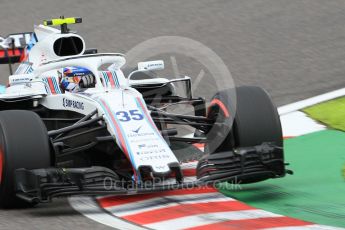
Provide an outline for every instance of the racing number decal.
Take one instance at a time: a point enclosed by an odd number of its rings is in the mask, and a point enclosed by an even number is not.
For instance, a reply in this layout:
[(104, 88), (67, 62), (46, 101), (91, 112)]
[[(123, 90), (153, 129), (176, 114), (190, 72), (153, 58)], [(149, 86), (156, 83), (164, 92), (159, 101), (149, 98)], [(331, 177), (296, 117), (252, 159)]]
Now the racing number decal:
[(132, 119), (128, 116), (130, 115), (125, 111), (120, 111), (116, 112), (116, 115), (120, 121), (125, 122), (129, 121)]
[(131, 118), (134, 120), (141, 120), (145, 117), (137, 110), (131, 110), (129, 111), (131, 115)]
[(145, 117), (137, 110), (129, 110), (129, 114), (127, 111), (120, 111), (116, 112), (116, 115), (119, 120), (119, 121), (126, 122), (132, 120), (141, 120)]

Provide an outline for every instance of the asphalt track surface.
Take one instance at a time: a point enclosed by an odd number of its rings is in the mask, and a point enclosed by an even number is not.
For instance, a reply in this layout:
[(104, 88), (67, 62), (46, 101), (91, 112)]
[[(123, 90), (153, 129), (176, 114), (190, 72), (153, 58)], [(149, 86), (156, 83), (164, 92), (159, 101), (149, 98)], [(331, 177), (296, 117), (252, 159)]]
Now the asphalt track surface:
[[(172, 1), (166, 0), (126, 1), (104, 0), (93, 1), (81, 0), (44, 0), (0, 0), (0, 35), (5, 36), (10, 33), (31, 31), (33, 23), (38, 24), (43, 20), (62, 15), (83, 17), (84, 23), (74, 27), (85, 39), (88, 47), (97, 47), (101, 51), (125, 53), (135, 45), (153, 37), (171, 35), (187, 37), (198, 41), (209, 47), (221, 57), (230, 70), (237, 85), (260, 85), (269, 92), (278, 106), (282, 105), (340, 88), (345, 87), (345, 2), (341, 0), (249, 0), (245, 1), (231, 0), (186, 0)], [(34, 209), (20, 210), (0, 211), (0, 229), (109, 229), (109, 228), (85, 218), (70, 208), (66, 200), (61, 199), (52, 204), (41, 205)], [(0, 83), (5, 84), (7, 80), (7, 66), (0, 66)]]

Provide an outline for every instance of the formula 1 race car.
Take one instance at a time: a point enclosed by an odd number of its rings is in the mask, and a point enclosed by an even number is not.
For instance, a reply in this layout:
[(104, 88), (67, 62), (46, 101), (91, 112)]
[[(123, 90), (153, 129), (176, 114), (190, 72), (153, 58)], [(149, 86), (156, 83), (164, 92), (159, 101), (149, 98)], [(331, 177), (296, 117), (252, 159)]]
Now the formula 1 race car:
[[(243, 183), (251, 183), (285, 176), (289, 171), (285, 169), (282, 134), (279, 115), (268, 94), (262, 88), (247, 86), (238, 87), (218, 92), (208, 104), (204, 98), (193, 98), (191, 91), (191, 79), (187, 77), (171, 80), (160, 78), (133, 80), (133, 75), (164, 68), (164, 61), (150, 61), (138, 63), (138, 68), (126, 77), (121, 69), (125, 62), (124, 55), (117, 53), (98, 53), (96, 49), (86, 49), (83, 37), (69, 31), (66, 25), (81, 22), (81, 18), (64, 18), (49, 20), (36, 27), (34, 32), (17, 37), (26, 47), (15, 46), (13, 38), (2, 41), (3, 49), (0, 53), (0, 63), (7, 64), (20, 63), (16, 72), (9, 77), (9, 84), (0, 95), (0, 207), (31, 206), (41, 202), (51, 201), (55, 197), (78, 195), (103, 195), (112, 194), (125, 195), (152, 192), (236, 181)], [(178, 104), (188, 104), (194, 108), (194, 115), (186, 115), (168, 112), (167, 107)], [(192, 127), (194, 131), (192, 135), (179, 135), (180, 126)], [(184, 85), (186, 89), (185, 96), (177, 95), (175, 88), (178, 83)], [(184, 166), (189, 164), (195, 165), (193, 176)], [(232, 100), (231, 95), (236, 95), (236, 101)], [(59, 25), (60, 29), (49, 27)], [(198, 146), (204, 146), (203, 152)]]

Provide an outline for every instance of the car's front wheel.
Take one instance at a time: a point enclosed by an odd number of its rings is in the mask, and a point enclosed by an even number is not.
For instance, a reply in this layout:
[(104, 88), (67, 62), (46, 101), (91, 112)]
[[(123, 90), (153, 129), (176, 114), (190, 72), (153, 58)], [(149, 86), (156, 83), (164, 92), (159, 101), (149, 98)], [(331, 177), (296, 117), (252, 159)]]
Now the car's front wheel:
[(225, 181), (247, 183), (253, 183), (272, 178), (284, 177), (286, 173), (284, 161), (283, 141), (280, 120), (277, 110), (268, 94), (262, 89), (258, 87), (247, 86), (243, 86), (232, 89), (221, 91), (215, 95), (208, 110), (208, 118), (215, 121), (211, 129), (206, 135), (207, 139), (207, 143), (205, 147), (206, 155), (199, 161), (197, 169), (197, 175), (200, 180), (207, 181)]
[(261, 144), (265, 142), (270, 142), (279, 147), (283, 147), (283, 140), (280, 119), (277, 110), (270, 97), (262, 88), (253, 86), (242, 86), (235, 89), (230, 89), (222, 91), (216, 94), (213, 99), (208, 111), (208, 117), (216, 121), (216, 123), (207, 135), (209, 142), (210, 143), (206, 146), (210, 153), (217, 152), (228, 151), (240, 147), (249, 147)]
[(46, 168), (51, 166), (50, 148), (48, 138), (46, 127), (38, 115), (34, 112), (19, 110), (0, 111), (0, 207), (4, 208), (25, 207), (34, 205), (26, 202), (16, 197), (15, 180), (15, 170), (19, 168), (33, 169), (40, 168)]

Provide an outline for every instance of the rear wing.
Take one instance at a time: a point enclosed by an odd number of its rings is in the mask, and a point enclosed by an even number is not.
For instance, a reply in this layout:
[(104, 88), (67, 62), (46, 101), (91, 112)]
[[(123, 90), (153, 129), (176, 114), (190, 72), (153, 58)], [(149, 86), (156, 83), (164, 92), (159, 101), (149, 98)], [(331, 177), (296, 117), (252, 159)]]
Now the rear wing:
[(9, 34), (6, 38), (0, 37), (0, 64), (2, 64), (15, 63), (20, 62), (20, 58), (24, 51), (24, 50), (28, 44), (30, 44), (31, 39), (34, 34), (33, 32), (27, 32), (23, 33)]
[(8, 35), (6, 38), (0, 37), (0, 64), (9, 64), (9, 66), (11, 74), (12, 74), (12, 70), (11, 65), (22, 61), (23, 56), (25, 56), (26, 48), (28, 45), (32, 44), (33, 38), (36, 40), (35, 35), (33, 32), (26, 32), (22, 33), (17, 33)]

